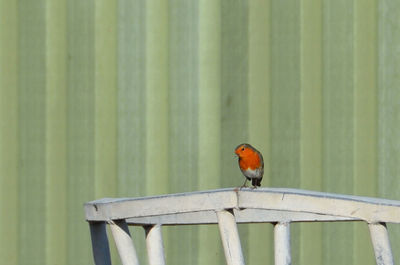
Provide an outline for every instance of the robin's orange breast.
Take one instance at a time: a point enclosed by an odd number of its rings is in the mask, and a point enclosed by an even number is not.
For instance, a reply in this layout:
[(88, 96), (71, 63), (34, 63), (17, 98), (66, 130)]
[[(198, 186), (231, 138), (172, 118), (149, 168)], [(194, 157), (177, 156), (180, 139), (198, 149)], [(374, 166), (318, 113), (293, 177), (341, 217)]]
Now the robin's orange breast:
[(260, 167), (261, 165), (261, 160), (257, 153), (253, 152), (255, 153), (251, 154), (241, 157), (239, 161), (239, 165), (242, 170), (246, 170), (249, 169), (254, 170)]

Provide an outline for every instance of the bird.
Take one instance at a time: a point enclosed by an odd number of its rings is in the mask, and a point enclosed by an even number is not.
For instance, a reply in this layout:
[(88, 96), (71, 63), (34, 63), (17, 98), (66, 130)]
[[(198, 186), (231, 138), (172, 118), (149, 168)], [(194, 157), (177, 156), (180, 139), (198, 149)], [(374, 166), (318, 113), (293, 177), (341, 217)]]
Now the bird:
[(262, 154), (255, 148), (249, 144), (244, 143), (239, 145), (235, 149), (236, 156), (237, 154), (239, 167), (241, 171), (245, 177), (245, 181), (241, 187), (247, 187), (247, 180), (251, 180), (253, 189), (257, 187), (257, 186), (261, 186), (261, 181), (263, 177), (264, 169), (264, 163)]

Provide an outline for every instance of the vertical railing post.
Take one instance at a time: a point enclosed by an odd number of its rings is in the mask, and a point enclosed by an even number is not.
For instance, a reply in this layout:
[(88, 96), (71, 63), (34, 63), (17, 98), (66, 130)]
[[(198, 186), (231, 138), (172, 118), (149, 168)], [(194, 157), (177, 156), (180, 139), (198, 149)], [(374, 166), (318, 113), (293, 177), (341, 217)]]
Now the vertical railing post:
[(146, 226), (144, 227), (146, 234), (146, 244), (148, 256), (149, 264), (152, 265), (165, 265), (165, 259), (163, 241), (162, 234), (161, 225), (157, 224), (157, 225), (150, 226)]
[(106, 223), (104, 222), (89, 222), (90, 230), (92, 245), (92, 249), (95, 265), (111, 265), (111, 261), (109, 248), (109, 244), (107, 236), (106, 227)]
[(127, 224), (125, 220), (114, 220), (110, 222), (110, 226), (111, 230), (121, 261), (123, 265), (139, 265), (139, 263), (136, 252)]
[(242, 252), (241, 244), (237, 227), (235, 217), (232, 211), (225, 210), (217, 211), (217, 216), (220, 234), (224, 249), (225, 257), (226, 257), (227, 265), (245, 265), (244, 260)]
[(386, 225), (385, 223), (370, 223), (368, 225), (374, 250), (377, 265), (393, 265), (394, 263), (389, 237)]
[(290, 251), (291, 253), (290, 242), (290, 223), (277, 223), (274, 227), (274, 235), (275, 257), (275, 265), (290, 265), (291, 263), (291, 256)]

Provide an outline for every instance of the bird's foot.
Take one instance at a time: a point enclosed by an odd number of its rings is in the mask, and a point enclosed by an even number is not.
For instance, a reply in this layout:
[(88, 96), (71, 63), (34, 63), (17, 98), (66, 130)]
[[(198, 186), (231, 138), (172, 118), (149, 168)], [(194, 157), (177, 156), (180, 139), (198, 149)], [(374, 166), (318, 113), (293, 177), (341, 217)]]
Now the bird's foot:
[(243, 186), (240, 186), (239, 190), (242, 190), (242, 188), (247, 188), (249, 186), (245, 185), (241, 185)]

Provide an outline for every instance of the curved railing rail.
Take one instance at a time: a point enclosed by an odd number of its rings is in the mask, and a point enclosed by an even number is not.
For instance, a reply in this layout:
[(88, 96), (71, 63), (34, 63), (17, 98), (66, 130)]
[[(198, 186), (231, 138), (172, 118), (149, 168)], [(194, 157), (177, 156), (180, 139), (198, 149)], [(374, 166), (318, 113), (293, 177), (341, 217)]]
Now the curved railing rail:
[(161, 227), (167, 225), (206, 224), (218, 224), (227, 262), (230, 265), (242, 265), (244, 261), (236, 223), (258, 223), (265, 222), (274, 224), (275, 265), (291, 265), (290, 246), (290, 222), (361, 221), (368, 223), (376, 259), (378, 265), (392, 265), (393, 261), (386, 223), (400, 223), (400, 201), (308, 191), (303, 190), (274, 188), (243, 189), (229, 188), (214, 190), (136, 198), (107, 198), (85, 203), (86, 218), (90, 225), (91, 230), (93, 253), (96, 265), (102, 264), (107, 265), (111, 264), (107, 236), (105, 228), (106, 224), (110, 225), (113, 236), (123, 265), (139, 265), (134, 245), (129, 233), (128, 225), (136, 225), (143, 226), (146, 231), (146, 241), (149, 264), (165, 264), (161, 231)]

